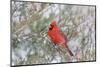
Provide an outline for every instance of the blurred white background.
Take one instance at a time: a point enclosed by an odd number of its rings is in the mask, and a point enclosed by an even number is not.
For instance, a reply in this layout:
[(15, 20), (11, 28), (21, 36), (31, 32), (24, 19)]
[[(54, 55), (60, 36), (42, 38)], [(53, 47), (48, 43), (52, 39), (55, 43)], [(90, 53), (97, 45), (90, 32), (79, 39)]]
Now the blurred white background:
[[(9, 67), (10, 65), (10, 0), (1, 0), (0, 3), (0, 67)], [(100, 42), (100, 37), (99, 39), (100, 35), (99, 35), (100, 33), (99, 28), (100, 22), (99, 24), (100, 20), (99, 18), (100, 16), (100, 7), (99, 0), (44, 0), (42, 1), (44, 2), (54, 2), (58, 3), (56, 2), (60, 3), (64, 3), (75, 4), (83, 4), (94, 5), (98, 6), (95, 8), (97, 9), (96, 13), (97, 11), (96, 16), (97, 14), (96, 19), (97, 21), (96, 22), (97, 28), (96, 26), (97, 30), (97, 34), (96, 32), (97, 37), (96, 41), (97, 45), (96, 43), (97, 47), (96, 45), (97, 51), (97, 58), (96, 56), (97, 60), (96, 62), (92, 62), (78, 63), (60, 64), (46, 65), (40, 65), (37, 67), (56, 67), (54, 66), (63, 67), (67, 67), (65, 66), (70, 67), (81, 67), (79, 66), (83, 67), (88, 66), (94, 67), (98, 67), (100, 63), (100, 51), (99, 53), (100, 49), (100, 44), (99, 46)], [(34, 0), (35, 1), (41, 1), (43, 0)]]

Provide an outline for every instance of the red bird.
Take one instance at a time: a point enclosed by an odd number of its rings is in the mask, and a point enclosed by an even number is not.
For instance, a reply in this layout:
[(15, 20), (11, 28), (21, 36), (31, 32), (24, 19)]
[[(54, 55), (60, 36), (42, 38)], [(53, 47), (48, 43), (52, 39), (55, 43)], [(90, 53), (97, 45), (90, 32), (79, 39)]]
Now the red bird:
[(58, 45), (62, 45), (66, 48), (67, 48), (68, 51), (71, 56), (73, 56), (73, 54), (69, 48), (67, 44), (67, 39), (63, 33), (61, 31), (59, 27), (60, 26), (58, 26), (56, 21), (52, 21), (52, 23), (51, 23), (48, 31), (48, 35), (53, 43), (56, 45), (57, 44)]

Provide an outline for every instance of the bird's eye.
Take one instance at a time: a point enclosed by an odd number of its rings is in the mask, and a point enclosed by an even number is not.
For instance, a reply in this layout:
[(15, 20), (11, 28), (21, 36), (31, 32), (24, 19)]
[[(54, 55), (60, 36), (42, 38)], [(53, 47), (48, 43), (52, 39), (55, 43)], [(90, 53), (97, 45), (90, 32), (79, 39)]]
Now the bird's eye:
[(50, 26), (53, 27), (52, 23)]
[(53, 28), (53, 25), (50, 25), (49, 31), (50, 30), (54, 29)]

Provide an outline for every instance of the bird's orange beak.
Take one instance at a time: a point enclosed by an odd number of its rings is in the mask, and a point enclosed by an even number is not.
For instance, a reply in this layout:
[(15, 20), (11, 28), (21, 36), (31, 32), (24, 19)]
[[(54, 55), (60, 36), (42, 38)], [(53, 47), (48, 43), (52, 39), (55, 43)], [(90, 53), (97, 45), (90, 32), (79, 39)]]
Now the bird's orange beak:
[(51, 28), (52, 27), (50, 23), (49, 28)]

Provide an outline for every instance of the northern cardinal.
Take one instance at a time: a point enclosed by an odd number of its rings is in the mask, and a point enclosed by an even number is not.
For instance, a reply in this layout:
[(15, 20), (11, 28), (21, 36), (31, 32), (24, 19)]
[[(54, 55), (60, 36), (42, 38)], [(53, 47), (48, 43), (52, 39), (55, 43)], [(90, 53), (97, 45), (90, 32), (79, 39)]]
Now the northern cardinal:
[(56, 21), (52, 21), (48, 30), (48, 35), (53, 43), (56, 45), (57, 43), (57, 45), (61, 45), (65, 47), (65, 49), (66, 47), (68, 51), (71, 56), (73, 56), (73, 54), (69, 48), (67, 44), (67, 37), (65, 37), (64, 33), (61, 31)]

